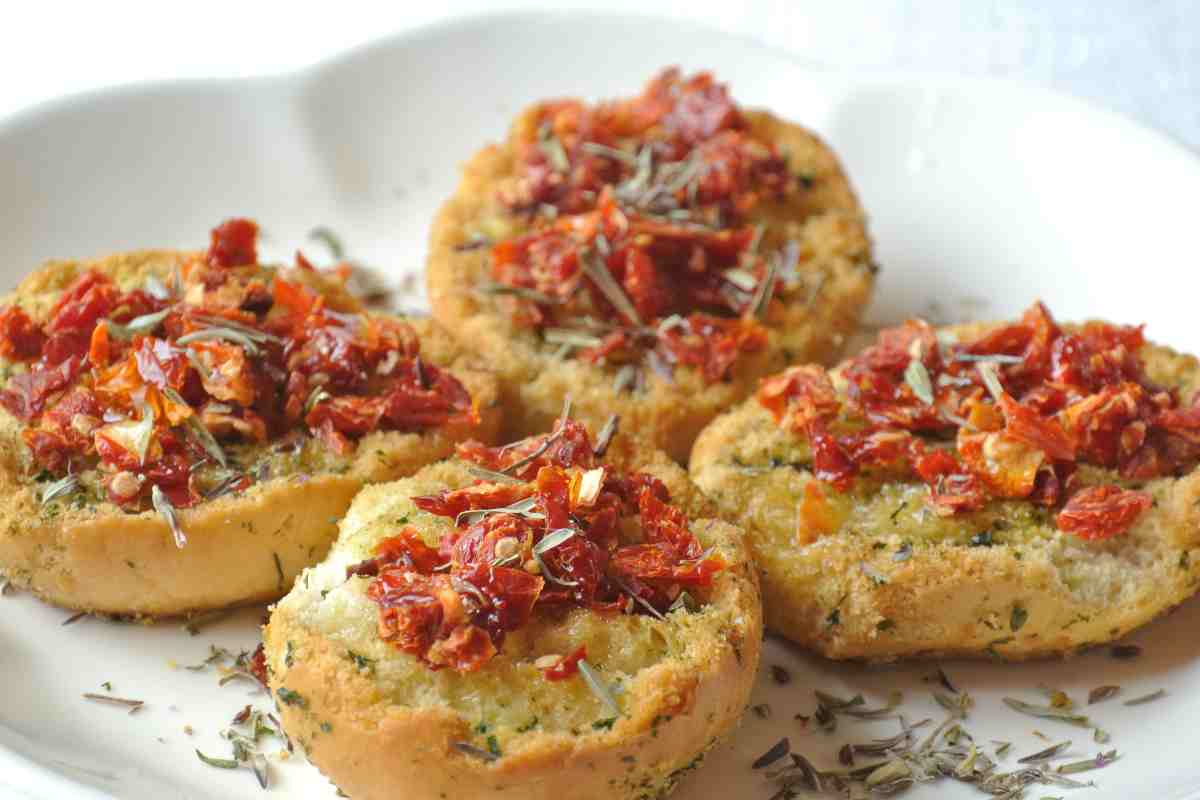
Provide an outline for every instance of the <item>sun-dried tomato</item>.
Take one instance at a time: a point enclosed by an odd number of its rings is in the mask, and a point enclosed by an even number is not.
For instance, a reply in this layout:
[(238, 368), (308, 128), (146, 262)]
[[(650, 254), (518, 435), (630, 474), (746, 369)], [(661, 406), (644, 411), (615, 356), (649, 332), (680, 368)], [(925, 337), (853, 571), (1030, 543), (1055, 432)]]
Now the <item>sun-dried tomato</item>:
[(1070, 435), (1056, 419), (1044, 417), (1032, 408), (1014, 400), (1006, 394), (1000, 398), (999, 403), (1004, 414), (1007, 434), (1016, 439), (1043, 451), (1050, 459), (1072, 461), (1076, 458), (1076, 444)]
[[(60, 295), (43, 322), (14, 307), (0, 310), (0, 358), (28, 363), (0, 390), (0, 404), (28, 426), (22, 434), (36, 462), (60, 476), (70, 466), (85, 470), (99, 466), (116, 470), (105, 477), (109, 496), (133, 511), (145, 508), (151, 486), (158, 486), (176, 506), (188, 505), (198, 498), (183, 462), (211, 460), (211, 455), (193, 432), (180, 437), (181, 426), (200, 423), (217, 439), (259, 443), (305, 430), (337, 455), (350, 456), (359, 437), (380, 430), (417, 431), (450, 424), (476, 424), (480, 416), (467, 390), (452, 374), (422, 361), (416, 332), (402, 321), (327, 310), (323, 297), (300, 281), (292, 282), (255, 267), (257, 226), (247, 220), (230, 220), (213, 231), (209, 253), (183, 261), (178, 271), (179, 290), (163, 300), (142, 289), (123, 290), (95, 269), (81, 273)], [(60, 420), (55, 411), (82, 391), (97, 407)], [(148, 433), (120, 421), (142, 419), (142, 406), (150, 407), (155, 422)], [(143, 317), (130, 331), (121, 328)]]
[(46, 337), (24, 310), (17, 306), (0, 307), (0, 357), (17, 361), (27, 361), (40, 357)]
[(566, 469), (573, 467), (589, 469), (595, 466), (595, 457), (587, 430), (581, 423), (571, 419), (558, 421), (551, 433), (531, 437), (516, 443), (499, 447), (487, 447), (472, 439), (458, 446), (457, 453), (459, 457), (493, 471), (512, 472), (514, 477), (526, 480), (533, 478), (542, 467), (554, 464)]
[[(536, 139), (523, 146), (517, 188), (502, 198), (517, 211), (553, 207), (551, 221), (523, 235), (494, 244), (491, 255), (493, 280), (520, 290), (504, 300), (515, 320), (539, 329), (570, 327), (580, 317), (594, 317), (617, 328), (578, 348), (575, 355), (594, 362), (627, 363), (644, 360), (661, 373), (677, 363), (697, 368), (708, 383), (726, 379), (738, 356), (764, 348), (767, 336), (760, 326), (739, 320), (753, 312), (771, 317), (773, 301), (784, 281), (773, 282), (774, 293), (758, 296), (774, 254), (757, 252), (760, 233), (744, 222), (761, 200), (785, 197), (801, 185), (773, 143), (753, 138), (725, 88), (705, 72), (686, 79), (674, 68), (657, 76), (637, 99), (591, 106), (575, 101), (548, 102), (539, 109)], [(676, 315), (687, 322), (672, 325)]]
[(851, 481), (857, 471), (856, 467), (834, 436), (829, 432), (824, 422), (819, 419), (812, 419), (804, 427), (808, 440), (812, 456), (813, 472), (817, 478), (843, 490), (849, 487)]
[(162, 389), (170, 388), (178, 391), (182, 389), (192, 368), (187, 358), (184, 350), (165, 340), (152, 337), (144, 337), (134, 347), (132, 356), (138, 372), (144, 382)]
[(98, 321), (108, 315), (118, 302), (118, 290), (109, 278), (93, 270), (86, 272), (64, 291), (50, 312), (46, 331), (51, 334), (66, 331), (84, 331), (89, 337), (92, 328)]
[[(708, 586), (725, 564), (721, 556), (705, 551), (691, 532), (686, 514), (670, 503), (670, 494), (663, 481), (646, 474), (617, 475), (608, 467), (597, 467), (587, 431), (574, 421), (561, 420), (550, 434), (531, 438), (506, 448), (487, 448), (474, 442), (460, 449), (462, 455), (491, 469), (517, 467), (522, 483), (481, 484), (412, 499), (420, 510), (453, 519), (456, 524), (442, 536), (436, 556), (407, 529), (380, 545), (374, 558), (351, 568), (348, 574), (374, 577), (367, 593), (380, 605), (380, 636), (435, 668), (448, 666), (460, 671), (476, 670), (502, 646), (504, 634), (525, 625), (536, 607), (586, 607), (598, 613), (666, 613), (682, 586)], [(631, 541), (627, 531), (635, 516), (641, 535)], [(561, 678), (574, 668), (566, 663)]]
[[(820, 367), (795, 367), (762, 383), (757, 400), (776, 420), (806, 438), (813, 453), (814, 475), (844, 491), (863, 470), (881, 468), (892, 474), (915, 476), (930, 487), (930, 501), (940, 514), (979, 510), (991, 498), (1025, 499), (1046, 507), (1057, 507), (1075, 490), (1081, 463), (1111, 469), (1128, 480), (1148, 480), (1194, 468), (1200, 461), (1200, 395), (1181, 405), (1177, 392), (1157, 385), (1145, 374), (1143, 328), (1094, 323), (1063, 331), (1042, 303), (1035, 303), (1017, 322), (998, 326), (969, 341), (943, 343), (925, 323), (913, 322), (881, 332), (876, 342), (840, 369), (844, 389), (839, 394)], [(924, 433), (939, 439), (955, 433), (957, 452), (925, 446)], [(1087, 531), (1067, 512), (1066, 525)]]
[(1111, 485), (1086, 487), (1073, 495), (1059, 513), (1056, 520), (1059, 529), (1089, 540), (1107, 539), (1126, 532), (1136, 522), (1137, 518), (1154, 503), (1149, 493), (1122, 489)]
[(441, 558), (435, 549), (427, 545), (416, 530), (410, 527), (404, 527), (393, 536), (383, 540), (375, 548), (375, 553), (380, 561), (391, 566), (398, 565), (424, 573), (430, 573), (441, 564)]
[(836, 413), (839, 406), (837, 394), (825, 369), (815, 365), (792, 366), (782, 373), (763, 380), (757, 394), (760, 404), (770, 410), (777, 421), (782, 421), (789, 408), (795, 405), (806, 419), (816, 416), (823, 416)]
[(435, 495), (414, 497), (412, 502), (420, 509), (439, 516), (456, 517), (466, 511), (472, 510), (502, 508), (530, 496), (531, 490), (528, 486), (520, 484), (484, 484), (451, 491), (444, 490)]
[(24, 422), (29, 422), (41, 413), (51, 395), (67, 387), (77, 376), (82, 366), (82, 358), (70, 357), (53, 367), (35, 369), (31, 371), (14, 375), (0, 394), (0, 402), (13, 416)]
[(672, 355), (675, 362), (697, 368), (707, 383), (714, 383), (728, 377), (733, 365), (741, 354), (764, 350), (768, 341), (765, 329), (755, 321), (743, 319), (725, 319), (697, 313), (689, 316), (685, 325), (672, 327), (659, 337), (663, 348)]
[[(686, 78), (674, 67), (654, 77), (639, 96), (627, 100), (590, 105), (575, 101), (548, 102), (540, 106), (536, 138), (523, 146), (519, 187), (503, 199), (514, 209), (530, 209), (540, 204), (553, 205), (562, 213), (578, 213), (592, 207), (603, 188), (629, 179), (639, 167), (632, 155), (646, 150), (656, 162), (695, 163), (695, 189), (684, 182), (657, 190), (681, 205), (693, 201), (717, 207), (725, 214), (747, 212), (761, 196), (796, 190), (799, 185), (774, 143), (753, 138), (725, 86), (705, 72)], [(628, 156), (621, 157), (595, 147), (625, 147)]]
[(587, 652), (586, 645), (581, 645), (575, 650), (569, 654), (560, 658), (556, 663), (541, 670), (545, 679), (551, 681), (559, 681), (568, 679), (578, 673), (578, 663), (587, 658)]
[(235, 218), (224, 222), (211, 231), (211, 242), (206, 257), (207, 262), (211, 267), (224, 268), (254, 265), (258, 264), (256, 247), (258, 231), (258, 225), (249, 219)]

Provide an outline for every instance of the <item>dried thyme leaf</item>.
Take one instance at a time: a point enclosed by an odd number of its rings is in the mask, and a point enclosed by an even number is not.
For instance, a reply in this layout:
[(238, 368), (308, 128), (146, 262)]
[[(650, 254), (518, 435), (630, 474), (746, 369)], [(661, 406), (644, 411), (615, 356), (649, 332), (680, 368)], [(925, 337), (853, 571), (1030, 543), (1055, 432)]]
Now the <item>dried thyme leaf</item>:
[(158, 485), (154, 484), (151, 488), (151, 498), (154, 509), (166, 522), (173, 536), (176, 547), (182, 549), (187, 545), (187, 538), (178, 521), (176, 509)]
[(1050, 760), (1056, 757), (1072, 745), (1070, 739), (1056, 744), (1030, 755), (1018, 759), (1018, 763), (1032, 763)]
[(543, 340), (550, 344), (560, 344), (566, 346), (582, 348), (592, 348), (599, 347), (602, 343), (602, 339), (588, 333), (567, 328), (547, 328), (542, 331)]
[(787, 756), (790, 751), (790, 743), (788, 738), (784, 737), (756, 759), (752, 764), (752, 769), (760, 769), (766, 767)]
[(144, 706), (145, 702), (141, 700), (130, 699), (111, 696), (106, 694), (85, 693), (81, 696), (89, 700), (119, 706), (127, 709), (130, 714), (133, 714)]
[(768, 312), (780, 271), (779, 261), (783, 258), (781, 253), (767, 260), (767, 271), (757, 286), (752, 300), (748, 307), (748, 316), (760, 320), (765, 319)]
[(452, 746), (460, 752), (464, 754), (481, 760), (487, 762), (493, 762), (498, 760), (499, 756), (486, 750), (477, 747), (466, 742), (457, 741), (452, 743)]
[(598, 458), (603, 458), (613, 438), (618, 431), (619, 427), (620, 419), (619, 415), (613, 414), (606, 421), (600, 431), (593, 449), (594, 456)]
[(592, 154), (601, 156), (616, 160), (631, 166), (635, 166), (637, 162), (637, 158), (634, 154), (598, 143), (587, 141), (580, 144), (581, 149)]
[(334, 260), (340, 261), (344, 258), (345, 252), (342, 243), (333, 231), (326, 227), (317, 227), (309, 232), (308, 238), (320, 242), (325, 245)]
[(849, 708), (860, 706), (865, 704), (865, 699), (861, 694), (857, 694), (853, 697), (849, 699), (843, 699), (818, 689), (814, 689), (814, 695), (820, 704), (833, 711), (840, 711)]
[(959, 352), (954, 354), (954, 360), (962, 362), (975, 362), (1001, 364), (1019, 364), (1023, 363), (1023, 358), (1019, 356), (1014, 356), (1002, 354), (985, 354), (979, 355), (962, 352)]
[(1075, 762), (1057, 767), (1056, 773), (1064, 775), (1087, 771), (1104, 767), (1114, 762), (1118, 757), (1118, 753), (1115, 749), (1106, 752), (1102, 752), (1093, 758)]
[(936, 673), (933, 677), (945, 688), (952, 693), (956, 695), (959, 693), (941, 666), (939, 666)]
[(612, 712), (615, 717), (623, 717), (624, 715), (608, 687), (604, 685), (590, 664), (586, 659), (579, 659), (577, 666), (580, 674), (594, 695)]
[(1091, 727), (1090, 722), (1086, 716), (1050, 706), (1041, 706), (1032, 704), (1010, 697), (1003, 697), (1003, 702), (1015, 711), (1039, 718), (1051, 719), (1082, 727)]
[(532, 463), (546, 452), (552, 444), (558, 440), (563, 432), (561, 427), (544, 437), (538, 446), (527, 455), (519, 459), (503, 469), (501, 473), (508, 474), (512, 474)]
[(1108, 699), (1120, 692), (1120, 687), (1115, 685), (1104, 685), (1093, 689), (1089, 692), (1088, 699), (1088, 704), (1094, 704)]
[(553, 134), (551, 126), (547, 123), (543, 123), (538, 132), (538, 144), (550, 165), (556, 172), (565, 173), (570, 169), (570, 163), (566, 152), (560, 140)]
[(525, 483), (525, 481), (504, 473), (491, 470), (472, 464), (467, 464), (466, 469), (476, 478), (490, 482), (516, 485)]
[(224, 341), (241, 346), (248, 355), (255, 356), (259, 354), (259, 348), (252, 338), (244, 332), (230, 326), (222, 325), (203, 328), (191, 332), (178, 337), (176, 343), (180, 345), (186, 345), (194, 342), (215, 340)]
[(669, 613), (682, 609), (689, 613), (694, 613), (699, 610), (700, 604), (695, 600), (691, 594), (686, 591), (681, 591), (672, 603), (668, 610)]
[(195, 753), (202, 762), (210, 766), (225, 769), (236, 769), (241, 765), (235, 760), (209, 757), (196, 748)]
[(110, 320), (105, 320), (105, 325), (108, 331), (109, 335), (117, 339), (128, 341), (136, 335), (148, 335), (158, 328), (170, 312), (171, 308), (166, 308), (159, 311), (136, 317), (123, 324), (117, 323)]
[(928, 371), (924, 364), (917, 358), (913, 358), (906, 369), (904, 375), (906, 382), (916, 397), (927, 405), (934, 405), (934, 396), (932, 382)]
[(499, 514), (512, 514), (532, 520), (540, 520), (545, 518), (543, 514), (535, 510), (537, 502), (535, 497), (531, 496), (502, 507), (485, 509), (475, 509), (461, 512), (455, 519), (455, 526), (471, 526), (492, 515)]
[(998, 372), (994, 364), (989, 362), (976, 362), (976, 368), (989, 392), (997, 402), (1004, 395), (1004, 390), (999, 378)]
[(617, 284), (608, 267), (597, 255), (594, 251), (589, 250), (581, 254), (580, 262), (583, 273), (588, 276), (613, 307), (631, 323), (639, 327), (643, 325), (636, 309), (622, 288)]
[(1165, 689), (1159, 689), (1154, 692), (1125, 701), (1122, 705), (1129, 706), (1133, 706), (1151, 702), (1165, 697), (1167, 693)]
[(530, 288), (510, 285), (496, 282), (485, 281), (475, 285), (474, 290), (479, 293), (488, 296), (512, 296), (533, 302), (540, 305), (552, 305), (558, 302), (556, 298)]
[(77, 476), (73, 475), (68, 475), (47, 485), (41, 489), (41, 505), (45, 506), (54, 500), (74, 493), (80, 489), (81, 485)]
[(618, 371), (614, 378), (613, 389), (615, 393), (620, 394), (631, 388), (635, 383), (637, 375), (637, 367), (631, 364), (624, 364)]

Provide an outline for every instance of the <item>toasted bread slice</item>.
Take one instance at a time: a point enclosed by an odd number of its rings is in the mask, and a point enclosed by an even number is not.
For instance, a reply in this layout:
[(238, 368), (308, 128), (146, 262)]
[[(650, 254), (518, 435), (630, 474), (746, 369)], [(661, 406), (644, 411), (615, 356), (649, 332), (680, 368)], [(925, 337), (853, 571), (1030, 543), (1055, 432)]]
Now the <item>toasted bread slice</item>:
[[(347, 795), (365, 800), (393, 797), (399, 786), (411, 800), (491, 798), (502, 792), (530, 800), (609, 800), (660, 797), (738, 721), (748, 699), (762, 640), (756, 578), (739, 530), (708, 518), (711, 508), (678, 467), (661, 453), (615, 453), (602, 462), (609, 468), (640, 470), (668, 486), (673, 504), (690, 514), (690, 528), (708, 555), (725, 563), (706, 588), (690, 588), (695, 601), (650, 615), (628, 598), (625, 610), (535, 606), (527, 623), (505, 635), (497, 653), (475, 670), (433, 669), (417, 656), (381, 639), (380, 607), (371, 598), (372, 577), (358, 563), (370, 564), (382, 541), (409, 527), (431, 546), (455, 527), (450, 519), (421, 511), (410, 499), (473, 485), (481, 473), (456, 460), (430, 466), (411, 478), (367, 488), (355, 499), (327, 561), (303, 573), (291, 592), (275, 606), (264, 634), (269, 681), (289, 737), (305, 747), (309, 759)], [(541, 671), (582, 647), (599, 692), (579, 672), (551, 681)]]
[(464, 167), (458, 189), (437, 214), (431, 233), (426, 275), (434, 318), (485, 356), (501, 378), (506, 408), (506, 436), (526, 436), (550, 427), (567, 392), (574, 398), (577, 416), (598, 427), (611, 412), (681, 463), (685, 460), (696, 435), (715, 415), (752, 392), (757, 379), (797, 360), (833, 362), (867, 304), (875, 271), (863, 211), (835, 154), (813, 132), (764, 111), (741, 111), (746, 139), (785, 157), (787, 172), (803, 184), (785, 197), (764, 196), (739, 224), (742, 229), (762, 225), (760, 252), (778, 254), (791, 242), (796, 260), (794, 275), (779, 282), (778, 293), (762, 320), (766, 338), (761, 348), (740, 353), (728, 371), (717, 381), (696, 366), (678, 365), (671, 369), (606, 356), (597, 363), (572, 353), (562, 358), (561, 346), (515, 314), (513, 296), (483, 291), (495, 287), (490, 246), (548, 227), (554, 220), (513, 209), (508, 198), (520, 189), (525, 154), (539, 138), (542, 124), (553, 109), (573, 101), (538, 103), (517, 117), (505, 142), (483, 148)]
[[(1140, 478), (1081, 460), (1058, 501), (1050, 504), (1019, 497), (992, 497), (981, 507), (947, 515), (932, 502), (931, 487), (912, 474), (864, 470), (844, 492), (814, 477), (811, 440), (777, 419), (755, 398), (710, 424), (697, 440), (691, 459), (691, 476), (729, 519), (745, 529), (760, 572), (768, 627), (827, 657), (886, 661), (904, 657), (983, 656), (1013, 660), (1062, 655), (1121, 637), (1192, 596), (1200, 581), (1200, 472), (1190, 457), (1169, 474)], [(1145, 508), (1126, 529), (1076, 533), (1061, 514), (1086, 487), (1118, 485)], [(1147, 343), (1139, 350), (1149, 382), (1176, 394), (1181, 408), (1190, 407), (1200, 388), (1200, 366), (1195, 358)], [(999, 326), (974, 325), (938, 332), (941, 343), (977, 341)], [(848, 385), (844, 365), (833, 372), (833, 384), (842, 399)], [(1005, 452), (999, 446), (991, 453), (1002, 460)]]
[[(306, 433), (252, 444), (221, 440), (232, 468), (253, 475), (252, 483), (174, 511), (186, 544), (178, 542), (163, 514), (144, 501), (132, 508), (115, 505), (104, 489), (105, 474), (85, 462), (69, 492), (46, 498), (62, 481), (44, 473), (21, 435), (29, 423), (0, 407), (0, 568), (15, 585), (25, 587), (47, 601), (68, 608), (119, 615), (170, 616), (274, 599), (286, 592), (301, 569), (322, 559), (336, 533), (336, 523), (363, 484), (402, 477), (452, 452), (456, 442), (469, 438), (492, 439), (498, 424), (496, 381), (485, 371), (471, 367), (451, 338), (427, 321), (413, 321), (428, 362), (450, 368), (475, 401), (478, 417), (424, 430), (372, 432), (350, 443), (351, 450), (338, 455)], [(64, 290), (89, 271), (108, 277), (122, 292), (144, 286), (149, 278), (164, 285), (197, 254), (146, 250), (87, 262), (53, 262), (25, 279), (0, 307), (20, 307), (36, 325), (44, 322)], [(324, 296), (327, 307), (347, 314), (358, 313), (358, 303), (322, 274), (298, 269), (290, 277)], [(0, 388), (29, 365), (0, 359)], [(60, 400), (61, 392), (48, 398), (47, 410)]]

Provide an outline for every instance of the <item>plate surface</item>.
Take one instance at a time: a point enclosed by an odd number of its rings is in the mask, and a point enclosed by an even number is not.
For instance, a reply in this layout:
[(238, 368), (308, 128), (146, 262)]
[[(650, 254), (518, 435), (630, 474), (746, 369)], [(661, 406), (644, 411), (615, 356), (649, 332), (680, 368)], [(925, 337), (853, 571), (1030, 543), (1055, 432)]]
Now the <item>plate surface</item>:
[[(210, 225), (232, 214), (257, 217), (268, 235), (267, 249), (286, 257), (297, 245), (322, 252), (306, 235), (318, 224), (338, 232), (353, 257), (380, 269), (399, 286), (422, 265), (428, 220), (456, 181), (456, 167), (482, 142), (502, 137), (510, 114), (537, 97), (573, 94), (601, 97), (631, 92), (665, 63), (715, 70), (745, 105), (768, 107), (816, 129), (839, 151), (869, 210), (883, 273), (870, 318), (886, 323), (919, 313), (939, 322), (1016, 313), (1040, 296), (1061, 319), (1100, 316), (1146, 325), (1150, 337), (1182, 349), (1200, 350), (1193, 310), (1197, 277), (1182, 259), (1195, 250), (1194, 198), (1200, 195), (1200, 161), (1156, 133), (1062, 95), (1013, 84), (923, 76), (847, 75), (813, 71), (761, 46), (710, 31), (642, 18), (570, 15), (508, 15), (433, 26), (358, 51), (302, 73), (260, 80), (149, 85), (57, 101), (0, 123), (0, 235), (6, 246), (0, 284), (11, 285), (42, 260), (153, 246), (202, 246)], [(193, 750), (224, 758), (230, 746), (217, 735), (242, 705), (270, 703), (240, 680), (218, 688), (216, 672), (181, 669), (206, 657), (210, 642), (235, 650), (253, 645), (262, 610), (248, 610), (190, 636), (177, 625), (121, 625), (88, 618), (63, 628), (67, 614), (20, 594), (0, 599), (0, 791), (26, 797), (258, 797), (260, 790), (249, 771), (222, 771), (200, 763)], [(1082, 758), (1099, 750), (1088, 731), (1016, 715), (999, 698), (1011, 694), (1040, 703), (1039, 683), (1061, 688), (1080, 700), (1094, 685), (1122, 684), (1128, 697), (1166, 687), (1168, 698), (1132, 708), (1113, 700), (1089, 709), (1123, 757), (1094, 775), (1101, 797), (1165, 800), (1200, 797), (1200, 777), (1190, 733), (1200, 714), (1199, 606), (1195, 601), (1131, 638), (1146, 650), (1137, 661), (1115, 661), (1102, 651), (1064, 662), (1018, 666), (950, 662), (944, 668), (977, 701), (967, 726), (989, 748), (991, 739), (1014, 742), (1006, 763), (1047, 746), (1034, 730), (1055, 741), (1075, 739), (1070, 752)], [(871, 668), (827, 663), (769, 640), (754, 703), (770, 705), (770, 719), (749, 713), (740, 729), (677, 793), (677, 798), (769, 798), (773, 790), (749, 762), (782, 736), (820, 765), (833, 767), (840, 744), (895, 733), (896, 722), (843, 722), (832, 736), (794, 718), (813, 713), (812, 686), (847, 696), (862, 691), (873, 706), (893, 689), (904, 690), (907, 719), (942, 718), (924, 680), (932, 665)], [(299, 756), (271, 762), (274, 795), (333, 798), (334, 788)], [(146, 700), (136, 715), (80, 699), (107, 680), (117, 695)], [(982, 796), (969, 786), (919, 786), (909, 798)], [(793, 680), (780, 687), (768, 677), (771, 665), (785, 666)], [(1064, 795), (1071, 790), (1033, 787), (1029, 796)]]

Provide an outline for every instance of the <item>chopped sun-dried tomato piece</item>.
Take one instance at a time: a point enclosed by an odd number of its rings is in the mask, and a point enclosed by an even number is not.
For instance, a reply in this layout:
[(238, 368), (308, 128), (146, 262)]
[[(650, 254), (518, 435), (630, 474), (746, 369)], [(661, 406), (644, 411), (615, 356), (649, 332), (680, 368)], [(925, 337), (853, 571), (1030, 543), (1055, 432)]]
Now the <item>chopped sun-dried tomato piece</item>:
[(660, 336), (664, 348), (673, 355), (675, 362), (698, 368), (707, 382), (714, 383), (728, 377), (733, 365), (741, 354), (763, 350), (767, 344), (766, 330), (757, 321), (741, 319), (723, 319), (703, 314), (693, 314), (686, 320), (686, 326), (674, 326)]
[(24, 310), (16, 306), (0, 308), (0, 357), (11, 360), (22, 361), (32, 360), (40, 356), (46, 337)]
[(258, 225), (249, 219), (235, 218), (224, 222), (212, 230), (210, 246), (206, 258), (207, 263), (213, 267), (224, 268), (254, 265), (258, 263), (256, 246), (258, 231)]
[(587, 656), (586, 645), (581, 645), (568, 655), (562, 657), (554, 664), (542, 670), (544, 678), (551, 681), (560, 681), (573, 677), (578, 671), (578, 665), (581, 660), (585, 660)]
[(1056, 517), (1059, 529), (1085, 539), (1106, 539), (1126, 532), (1143, 512), (1151, 507), (1153, 500), (1148, 493), (1122, 489), (1116, 486), (1106, 485), (1085, 488), (1073, 495)]
[(95, 271), (88, 271), (82, 275), (61, 295), (50, 313), (46, 331), (51, 334), (71, 330), (83, 331), (90, 337), (91, 328), (117, 306), (118, 298), (118, 291), (109, 278)]
[(839, 405), (837, 394), (825, 370), (817, 365), (792, 366), (780, 374), (763, 380), (757, 395), (760, 404), (770, 410), (777, 421), (781, 421), (792, 404), (809, 408), (801, 414), (806, 419), (836, 413)]
[(71, 357), (56, 366), (38, 369), (14, 375), (0, 394), (0, 403), (19, 420), (28, 422), (41, 413), (47, 401), (52, 394), (67, 387), (80, 371), (83, 359)]
[(1003, 411), (1008, 435), (1041, 450), (1051, 459), (1069, 461), (1074, 461), (1076, 454), (1076, 445), (1071, 436), (1056, 419), (1044, 417), (1035, 410), (1016, 401), (1006, 394), (1000, 398), (999, 403)]

